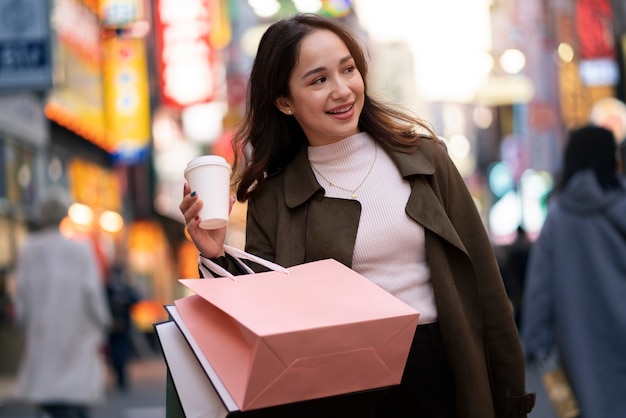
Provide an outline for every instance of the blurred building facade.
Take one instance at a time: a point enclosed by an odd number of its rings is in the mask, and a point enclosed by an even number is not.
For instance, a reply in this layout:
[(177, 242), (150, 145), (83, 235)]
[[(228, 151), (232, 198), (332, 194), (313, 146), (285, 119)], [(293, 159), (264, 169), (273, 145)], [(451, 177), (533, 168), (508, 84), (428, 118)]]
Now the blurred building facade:
[[(624, 2), (620, 0), (541, 0), (519, 1), (495, 0), (490, 7), (493, 36), (492, 58), (493, 66), (489, 80), (476, 97), (475, 107), (489, 112), (492, 123), (478, 130), (477, 137), (485, 144), (483, 166), (490, 192), (488, 224), (495, 242), (507, 244), (514, 240), (519, 227), (526, 231), (531, 239), (539, 233), (547, 210), (546, 200), (559, 174), (566, 130), (589, 122), (592, 109), (603, 99), (611, 98), (621, 106), (626, 94), (624, 87)], [(623, 110), (607, 108), (601, 118), (610, 119)], [(508, 57), (522, 60), (519, 67)], [(617, 141), (624, 140), (618, 134)], [(626, 122), (623, 115), (621, 124)]]
[[(243, 114), (247, 77), (260, 34), (274, 20), (297, 11), (320, 12), (343, 20), (368, 39), (368, 24), (358, 10), (370, 6), (367, 0), (274, 1), (226, 0), (6, 0), (0, 6), (0, 294), (0, 373), (10, 373), (19, 353), (19, 335), (12, 322), (10, 298), (12, 271), (21, 242), (36, 225), (34, 207), (39, 198), (53, 186), (68, 190), (81, 209), (65, 223), (66, 234), (90, 239), (102, 262), (103, 274), (113, 262), (127, 265), (146, 300), (133, 315), (145, 333), (164, 316), (163, 305), (182, 295), (175, 279), (197, 277), (197, 252), (186, 235), (178, 206), (183, 190), (185, 164), (197, 155), (213, 153), (232, 161), (230, 138)], [(490, 19), (491, 44), (483, 51), (491, 64), (485, 69), (484, 82), (474, 94), (421, 98), (411, 55), (416, 51), (407, 42), (368, 42), (373, 60), (371, 86), (379, 86), (400, 102), (412, 106), (441, 132), (485, 215), (486, 222), (495, 238), (512, 237), (520, 224), (532, 232), (541, 227), (544, 198), (559, 167), (565, 127), (586, 122), (592, 106), (603, 97), (625, 100), (624, 61), (626, 9), (623, 0), (495, 0), (482, 2)], [(228, 238), (230, 244), (241, 246), (244, 240), (245, 205), (234, 205)], [(392, 25), (407, 3), (385, 1)], [(429, 19), (427, 11), (413, 19)]]
[(2, 255), (0, 262), (0, 373), (13, 373), (21, 346), (19, 332), (14, 322), (11, 300), (13, 290), (12, 273), (19, 248), (30, 231), (38, 227), (35, 207), (43, 195), (56, 188), (68, 191), (74, 202), (69, 216), (61, 226), (67, 236), (90, 241), (100, 263), (103, 281), (107, 281), (110, 265), (123, 264), (131, 268), (135, 282), (147, 300), (136, 312), (137, 324), (150, 331), (157, 303), (170, 297), (171, 286), (160, 285), (173, 275), (172, 258), (167, 255), (167, 241), (153, 211), (151, 201), (150, 119), (151, 99), (149, 84), (149, 23), (144, 5), (139, 1), (42, 0), (4, 1), (0, 7), (0, 81), (0, 106), (3, 110), (0, 120), (0, 244)]

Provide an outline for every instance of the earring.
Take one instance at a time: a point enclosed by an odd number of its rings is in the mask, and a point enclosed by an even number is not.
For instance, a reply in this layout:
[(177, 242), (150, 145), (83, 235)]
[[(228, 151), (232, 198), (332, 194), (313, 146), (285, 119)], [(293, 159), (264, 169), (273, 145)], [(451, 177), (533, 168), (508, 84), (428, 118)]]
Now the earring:
[(292, 114), (292, 110), (290, 109), (286, 112), (290, 115)]

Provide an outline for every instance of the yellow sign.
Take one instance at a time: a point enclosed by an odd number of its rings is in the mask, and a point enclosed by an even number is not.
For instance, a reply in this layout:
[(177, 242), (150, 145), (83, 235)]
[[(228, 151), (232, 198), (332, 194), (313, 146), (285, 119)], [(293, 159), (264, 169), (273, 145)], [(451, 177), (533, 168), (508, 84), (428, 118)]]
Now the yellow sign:
[(138, 162), (146, 156), (150, 138), (149, 94), (148, 87), (145, 45), (143, 39), (133, 38), (123, 38), (114, 36), (104, 40), (104, 52), (103, 73), (104, 79), (106, 122), (108, 134), (111, 138), (114, 159), (126, 163)]
[(56, 47), (56, 53), (59, 58), (59, 72), (58, 77), (62, 77), (63, 83), (53, 89), (48, 97), (45, 109), (46, 116), (52, 120), (92, 142), (110, 153), (111, 147), (107, 142), (104, 116), (101, 59), (95, 59), (96, 53), (90, 59), (88, 55), (77, 50), (70, 44), (60, 39)]
[(79, 202), (94, 208), (116, 211), (121, 211), (122, 207), (122, 202), (121, 200), (122, 192), (118, 178), (115, 173), (96, 164), (79, 159), (73, 159), (68, 168), (68, 175), (70, 182), (70, 190), (73, 197)]

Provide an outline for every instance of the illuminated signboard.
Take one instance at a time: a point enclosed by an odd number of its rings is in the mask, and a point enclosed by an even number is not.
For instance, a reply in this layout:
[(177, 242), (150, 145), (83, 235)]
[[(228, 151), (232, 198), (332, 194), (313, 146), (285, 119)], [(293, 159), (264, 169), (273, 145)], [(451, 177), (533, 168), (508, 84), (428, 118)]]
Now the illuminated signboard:
[(578, 0), (576, 3), (576, 18), (577, 32), (579, 39), (579, 51), (582, 59), (615, 58), (615, 53), (613, 22), (613, 13), (610, 0)]
[(214, 51), (210, 44), (211, 22), (211, 10), (210, 0), (157, 0), (155, 4), (156, 26), (155, 30), (156, 42), (156, 56), (159, 72), (161, 97), (163, 104), (181, 108), (194, 104), (211, 101), (214, 97), (216, 88), (214, 63), (215, 63)]
[(103, 98), (101, 33), (99, 20), (93, 10), (84, 3), (76, 0), (55, 0), (52, 4), (51, 22), (56, 38), (54, 43), (56, 60), (55, 67), (55, 85), (47, 99), (45, 108), (46, 116), (51, 120), (74, 132), (108, 152), (112, 151), (112, 145), (107, 138)]
[(98, 5), (100, 20), (104, 26), (120, 26), (129, 25), (143, 18), (143, 2), (140, 0), (99, 0)]
[(576, 21), (579, 44), (580, 62), (579, 67), (581, 79), (584, 85), (591, 86), (614, 85), (619, 81), (619, 70), (616, 60), (616, 54), (614, 38), (613, 17), (612, 7), (609, 0), (578, 0), (576, 4)]
[(37, 89), (49, 89), (52, 85), (52, 65), (50, 40), (50, 25), (48, 19), (49, 10), (46, 0), (5, 0), (0, 3), (0, 89), (14, 89), (18, 88)]
[(103, 77), (106, 88), (104, 100), (107, 118), (106, 122), (109, 138), (113, 147), (113, 156), (115, 161), (130, 164), (136, 163), (144, 159), (147, 155), (150, 137), (149, 93), (148, 88), (145, 45), (142, 39), (117, 37), (110, 37), (104, 41), (104, 54)]

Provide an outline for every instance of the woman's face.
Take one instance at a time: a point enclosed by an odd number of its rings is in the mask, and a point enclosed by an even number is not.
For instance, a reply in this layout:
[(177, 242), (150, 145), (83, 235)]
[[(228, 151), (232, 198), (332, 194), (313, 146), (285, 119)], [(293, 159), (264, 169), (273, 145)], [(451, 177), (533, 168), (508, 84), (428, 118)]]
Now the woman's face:
[(364, 103), (364, 81), (347, 47), (339, 37), (329, 30), (317, 30), (302, 38), (298, 59), (289, 81), (290, 96), (277, 99), (276, 104), (283, 113), (294, 116), (301, 126), (311, 146), (323, 145), (338, 141), (359, 132), (358, 123)]

